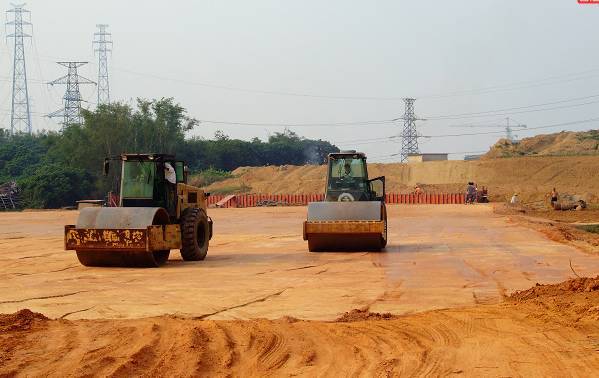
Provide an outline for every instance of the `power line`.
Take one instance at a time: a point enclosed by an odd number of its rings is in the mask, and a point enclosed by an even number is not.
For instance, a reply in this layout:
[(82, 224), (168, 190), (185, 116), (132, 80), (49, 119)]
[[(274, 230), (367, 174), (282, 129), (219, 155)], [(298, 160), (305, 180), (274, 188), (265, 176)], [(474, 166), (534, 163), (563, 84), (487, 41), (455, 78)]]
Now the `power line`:
[(592, 77), (596, 77), (598, 74), (586, 75), (585, 74), (599, 71), (599, 68), (596, 68), (580, 72), (562, 75), (552, 76), (547, 78), (534, 80), (523, 81), (510, 84), (506, 84), (460, 91), (456, 91), (445, 93), (426, 95), (417, 97), (420, 99), (438, 99), (465, 96), (479, 94), (485, 94), (517, 90), (557, 84), (587, 79)]
[(481, 115), (491, 113), (503, 112), (515, 110), (519, 110), (537, 107), (553, 105), (564, 103), (577, 101), (584, 100), (592, 98), (598, 98), (599, 94), (594, 94), (594, 95), (565, 99), (551, 102), (522, 106), (506, 108), (484, 111), (474, 112), (435, 116), (427, 117), (427, 120), (444, 119), (449, 118), (469, 116), (477, 115)]
[(166, 77), (158, 75), (138, 72), (121, 68), (116, 68), (115, 66), (114, 70), (138, 76), (153, 78), (158, 80), (167, 81), (196, 86), (200, 86), (209, 88), (248, 93), (296, 97), (316, 98), (327, 99), (352, 100), (363, 100), (386, 101), (399, 101), (403, 99), (400, 97), (362, 96), (344, 96), (326, 95), (306, 93), (268, 90), (252, 89), (223, 85), (200, 82), (195, 82), (187, 80)]
[[(122, 68), (113, 67), (114, 71), (115, 70), (133, 75), (184, 84), (237, 92), (284, 96), (328, 99), (349, 100), (393, 101), (401, 101), (405, 97), (393, 96), (341, 96), (290, 91), (282, 91), (266, 90), (246, 88), (202, 82), (196, 82), (135, 71)], [(455, 97), (468, 95), (492, 93), (502, 91), (508, 91), (532, 87), (550, 85), (565, 82), (584, 79), (597, 76), (597, 74), (582, 76), (580, 75), (599, 71), (599, 67), (577, 73), (549, 77), (542, 79), (519, 82), (469, 90), (449, 92), (445, 94), (441, 94), (418, 96), (417, 99), (429, 99)]]
[[(344, 145), (350, 144), (354, 146), (361, 145), (370, 145), (377, 144), (394, 142), (395, 138), (399, 138), (401, 135), (395, 135), (382, 138), (361, 141), (356, 139), (356, 143), (352, 143), (352, 141), (347, 141), (334, 144)], [(481, 135), (500, 135), (505, 133), (505, 131), (493, 131), (489, 132), (464, 133), (454, 134), (432, 135), (420, 135), (419, 138), (424, 138), (428, 139), (450, 137), (474, 136)], [(593, 118), (582, 120), (546, 125), (534, 127), (530, 127), (522, 131), (553, 128), (558, 127), (575, 125), (589, 123), (599, 121), (599, 117), (597, 118)], [(393, 154), (394, 156), (400, 154)]]
[(432, 121), (447, 120), (455, 120), (471, 118), (489, 117), (506, 116), (516, 114), (520, 114), (540, 112), (551, 111), (563, 109), (572, 108), (590, 105), (599, 103), (599, 100), (595, 101), (591, 101), (583, 103), (553, 107), (541, 109), (535, 109), (501, 113), (494, 113), (488, 112), (488, 114), (483, 114), (475, 115), (477, 114), (462, 116), (458, 116), (452, 115), (431, 117), (427, 117), (426, 120)]
[(240, 126), (249, 126), (272, 127), (316, 127), (329, 126), (333, 127), (338, 126), (350, 126), (371, 125), (394, 124), (398, 119), (389, 119), (387, 120), (370, 120), (364, 121), (342, 122), (338, 122), (304, 123), (261, 123), (225, 121), (207, 120), (199, 120), (200, 123), (213, 124)]
[[(581, 124), (599, 121), (599, 117), (597, 118), (592, 118), (583, 120), (567, 122), (554, 124), (535, 127), (530, 127), (525, 131), (532, 130), (551, 128)], [(431, 138), (454, 137), (468, 136), (481, 135), (491, 135), (502, 134), (505, 132), (486, 132), (468, 133), (454, 134), (436, 135), (420, 136), (423, 138)]]
[[(595, 94), (587, 96), (565, 99), (544, 103), (477, 112), (453, 114), (447, 115), (439, 115), (430, 117), (426, 117), (420, 120), (432, 121), (451, 120), (455, 120), (471, 118), (488, 117), (509, 116), (515, 114), (550, 111), (585, 106), (599, 103), (599, 100), (576, 104), (539, 109), (533, 109), (525, 111), (507, 112), (513, 110), (527, 109), (544, 106), (570, 102), (594, 98), (599, 98), (599, 94)], [(254, 122), (232, 121), (206, 120), (199, 120), (200, 123), (230, 125), (233, 126), (250, 126), (273, 127), (308, 127), (331, 126), (361, 126), (391, 124), (400, 120), (405, 120), (405, 116), (379, 120), (352, 121), (344, 122), (336, 122), (299, 123), (289, 122), (272, 123)], [(469, 125), (464, 125), (464, 127), (469, 127)], [(459, 128), (459, 125), (454, 126)]]

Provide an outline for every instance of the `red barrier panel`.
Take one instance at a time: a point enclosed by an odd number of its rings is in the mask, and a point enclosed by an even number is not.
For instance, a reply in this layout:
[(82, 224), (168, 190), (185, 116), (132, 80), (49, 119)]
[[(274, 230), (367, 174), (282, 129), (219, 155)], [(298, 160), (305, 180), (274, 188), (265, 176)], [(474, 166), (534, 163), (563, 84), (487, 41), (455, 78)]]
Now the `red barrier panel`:
[[(222, 206), (226, 208), (239, 208), (256, 207), (259, 202), (264, 201), (270, 201), (292, 205), (306, 205), (311, 202), (320, 202), (325, 200), (325, 194), (319, 193), (305, 194), (238, 194), (227, 203)], [(387, 204), (463, 204), (466, 196), (462, 193), (424, 193), (420, 194), (408, 193), (386, 193), (385, 199)], [(211, 195), (206, 201), (209, 206), (213, 206), (228, 196), (226, 195)]]

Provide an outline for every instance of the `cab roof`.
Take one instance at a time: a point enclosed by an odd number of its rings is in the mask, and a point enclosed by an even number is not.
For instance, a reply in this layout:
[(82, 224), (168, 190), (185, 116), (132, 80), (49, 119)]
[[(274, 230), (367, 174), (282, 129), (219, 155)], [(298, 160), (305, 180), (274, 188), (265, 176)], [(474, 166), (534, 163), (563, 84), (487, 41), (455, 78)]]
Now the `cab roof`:
[(121, 159), (125, 161), (128, 160), (157, 161), (174, 160), (176, 156), (169, 154), (142, 153), (144, 154), (122, 154)]
[(355, 157), (362, 158), (366, 158), (366, 156), (364, 153), (355, 151), (356, 150), (350, 150), (348, 151), (342, 151), (335, 153), (330, 153), (328, 156), (331, 158), (338, 158), (350, 156)]

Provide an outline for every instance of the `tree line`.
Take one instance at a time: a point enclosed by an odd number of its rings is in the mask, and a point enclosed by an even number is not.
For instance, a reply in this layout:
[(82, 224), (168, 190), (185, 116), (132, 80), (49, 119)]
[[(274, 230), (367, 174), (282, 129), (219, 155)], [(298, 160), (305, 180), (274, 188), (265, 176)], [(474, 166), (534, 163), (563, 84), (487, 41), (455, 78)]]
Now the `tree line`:
[(326, 141), (306, 139), (289, 130), (275, 133), (265, 141), (255, 138), (250, 141), (233, 139), (219, 130), (211, 140), (195, 137), (186, 137), (187, 132), (198, 126), (198, 121), (188, 116), (186, 110), (171, 98), (155, 100), (138, 99), (135, 106), (119, 103), (98, 106), (94, 111), (83, 111), (83, 124), (66, 125), (61, 132), (44, 131), (33, 134), (11, 134), (6, 129), (0, 129), (0, 184), (15, 180), (21, 189), (25, 206), (36, 208), (55, 208), (72, 205), (80, 198), (103, 198), (106, 192), (114, 187), (115, 176), (102, 177), (102, 162), (105, 157), (128, 153), (170, 153), (186, 161), (191, 171), (213, 170), (230, 171), (242, 166), (322, 164), (328, 153), (339, 151), (337, 147)]

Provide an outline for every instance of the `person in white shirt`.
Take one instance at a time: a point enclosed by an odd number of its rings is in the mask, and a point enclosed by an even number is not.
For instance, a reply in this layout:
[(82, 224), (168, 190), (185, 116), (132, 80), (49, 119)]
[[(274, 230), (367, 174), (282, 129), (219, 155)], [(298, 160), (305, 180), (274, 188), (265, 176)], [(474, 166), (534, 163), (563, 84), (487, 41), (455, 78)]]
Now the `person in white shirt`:
[(514, 205), (519, 203), (519, 200), (517, 192), (516, 194), (515, 192), (510, 201), (510, 204)]
[(165, 177), (167, 181), (173, 184), (176, 184), (176, 172), (172, 165), (170, 163), (166, 162), (164, 166), (165, 168)]

